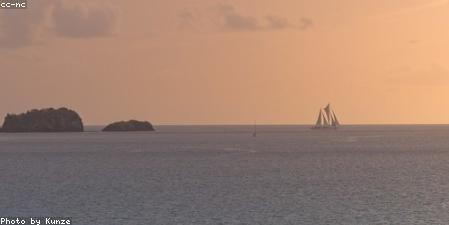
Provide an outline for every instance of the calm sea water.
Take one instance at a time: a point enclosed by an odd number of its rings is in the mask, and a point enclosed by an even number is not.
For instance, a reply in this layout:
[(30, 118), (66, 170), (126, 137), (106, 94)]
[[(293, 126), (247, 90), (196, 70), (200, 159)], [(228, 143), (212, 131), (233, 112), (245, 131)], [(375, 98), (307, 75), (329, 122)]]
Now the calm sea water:
[(300, 126), (260, 126), (258, 138), (251, 137), (252, 126), (183, 126), (158, 127), (158, 133), (106, 133), (94, 132), (63, 134), (0, 134), (0, 216), (41, 216), (72, 217), (75, 224), (95, 225), (128, 224), (309, 224), (449, 224), (449, 126), (367, 126), (345, 127), (337, 131), (316, 131)]

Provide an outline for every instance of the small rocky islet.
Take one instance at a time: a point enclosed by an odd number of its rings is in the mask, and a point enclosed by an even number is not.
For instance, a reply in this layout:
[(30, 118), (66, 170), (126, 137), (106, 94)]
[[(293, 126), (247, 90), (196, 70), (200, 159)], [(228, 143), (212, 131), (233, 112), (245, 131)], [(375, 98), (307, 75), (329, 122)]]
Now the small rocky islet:
[[(57, 109), (53, 108), (35, 109), (30, 110), (24, 113), (16, 114), (7, 114), (4, 120), (2, 127), (0, 127), (0, 132), (9, 133), (41, 132), (84, 132), (84, 127), (82, 119), (76, 111), (64, 107)], [(108, 132), (117, 131), (123, 132), (132, 131), (153, 131), (155, 130), (153, 126), (150, 122), (144, 121), (130, 120), (126, 121), (117, 122), (107, 125), (102, 131)]]
[(155, 130), (153, 126), (150, 122), (145, 121), (129, 120), (130, 121), (125, 121), (115, 122), (106, 126), (102, 131), (107, 132), (112, 132), (141, 131), (153, 131)]

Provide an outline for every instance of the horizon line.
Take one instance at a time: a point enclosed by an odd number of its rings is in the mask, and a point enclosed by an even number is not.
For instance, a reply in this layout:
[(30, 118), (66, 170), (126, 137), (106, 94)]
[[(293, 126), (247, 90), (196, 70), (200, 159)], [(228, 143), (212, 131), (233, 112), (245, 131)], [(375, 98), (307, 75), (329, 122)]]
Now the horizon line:
[[(155, 126), (255, 126), (253, 125), (260, 126), (312, 126), (315, 124), (310, 124), (288, 123), (262, 123), (258, 124), (250, 123), (158, 123), (151, 123)], [(346, 124), (341, 124), (340, 127), (351, 126), (449, 126), (449, 123), (350, 123)], [(107, 124), (87, 124), (83, 126), (107, 126)]]

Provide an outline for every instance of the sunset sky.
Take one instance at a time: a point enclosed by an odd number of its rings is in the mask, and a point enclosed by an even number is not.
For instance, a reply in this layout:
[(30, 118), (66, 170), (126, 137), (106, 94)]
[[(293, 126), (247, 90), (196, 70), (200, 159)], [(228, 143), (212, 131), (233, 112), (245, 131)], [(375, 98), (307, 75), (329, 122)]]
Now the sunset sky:
[(157, 124), (251, 124), (256, 120), (262, 124), (314, 124), (319, 108), (331, 101), (343, 124), (413, 123), (449, 123), (449, 0), (266, 0), (108, 0), (29, 0), (28, 10), (0, 10), (0, 115), (23, 112), (29, 109), (66, 106), (79, 112), (86, 124), (105, 124), (113, 121), (133, 119), (147, 120)]

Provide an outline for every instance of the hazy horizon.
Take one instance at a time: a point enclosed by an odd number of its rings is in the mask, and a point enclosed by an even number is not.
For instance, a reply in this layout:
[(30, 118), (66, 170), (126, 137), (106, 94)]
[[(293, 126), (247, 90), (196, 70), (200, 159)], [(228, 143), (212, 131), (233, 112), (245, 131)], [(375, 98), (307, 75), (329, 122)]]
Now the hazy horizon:
[(148, 1), (90, 0), (71, 1), (67, 0), (29, 0), (28, 8), (19, 10), (0, 10), (0, 84), (0, 122), (7, 113), (20, 113), (34, 108), (67, 107), (78, 112), (86, 125), (96, 125), (130, 119), (147, 120), (155, 124), (254, 124), (314, 124), (319, 108), (331, 102), (342, 124), (449, 124), (449, 104), (444, 104), (445, 97), (449, 95), (449, 53), (443, 50), (449, 47), (449, 34), (444, 24), (449, 18), (449, 0), (363, 0), (348, 0), (344, 4), (336, 0), (284, 0), (280, 1), (258, 0), (214, 0), (205, 2), (198, 0)]
[[(158, 126), (249, 126), (253, 127), (254, 125), (259, 126), (312, 126), (316, 124), (314, 123), (275, 123), (255, 123), (257, 124), (251, 123), (213, 123), (208, 123), (153, 123), (153, 125)], [(449, 123), (410, 123), (346, 123), (341, 125), (342, 127), (359, 126), (449, 126)], [(85, 126), (94, 127), (101, 127), (109, 124), (84, 124)], [(110, 122), (116, 122), (115, 120)]]

